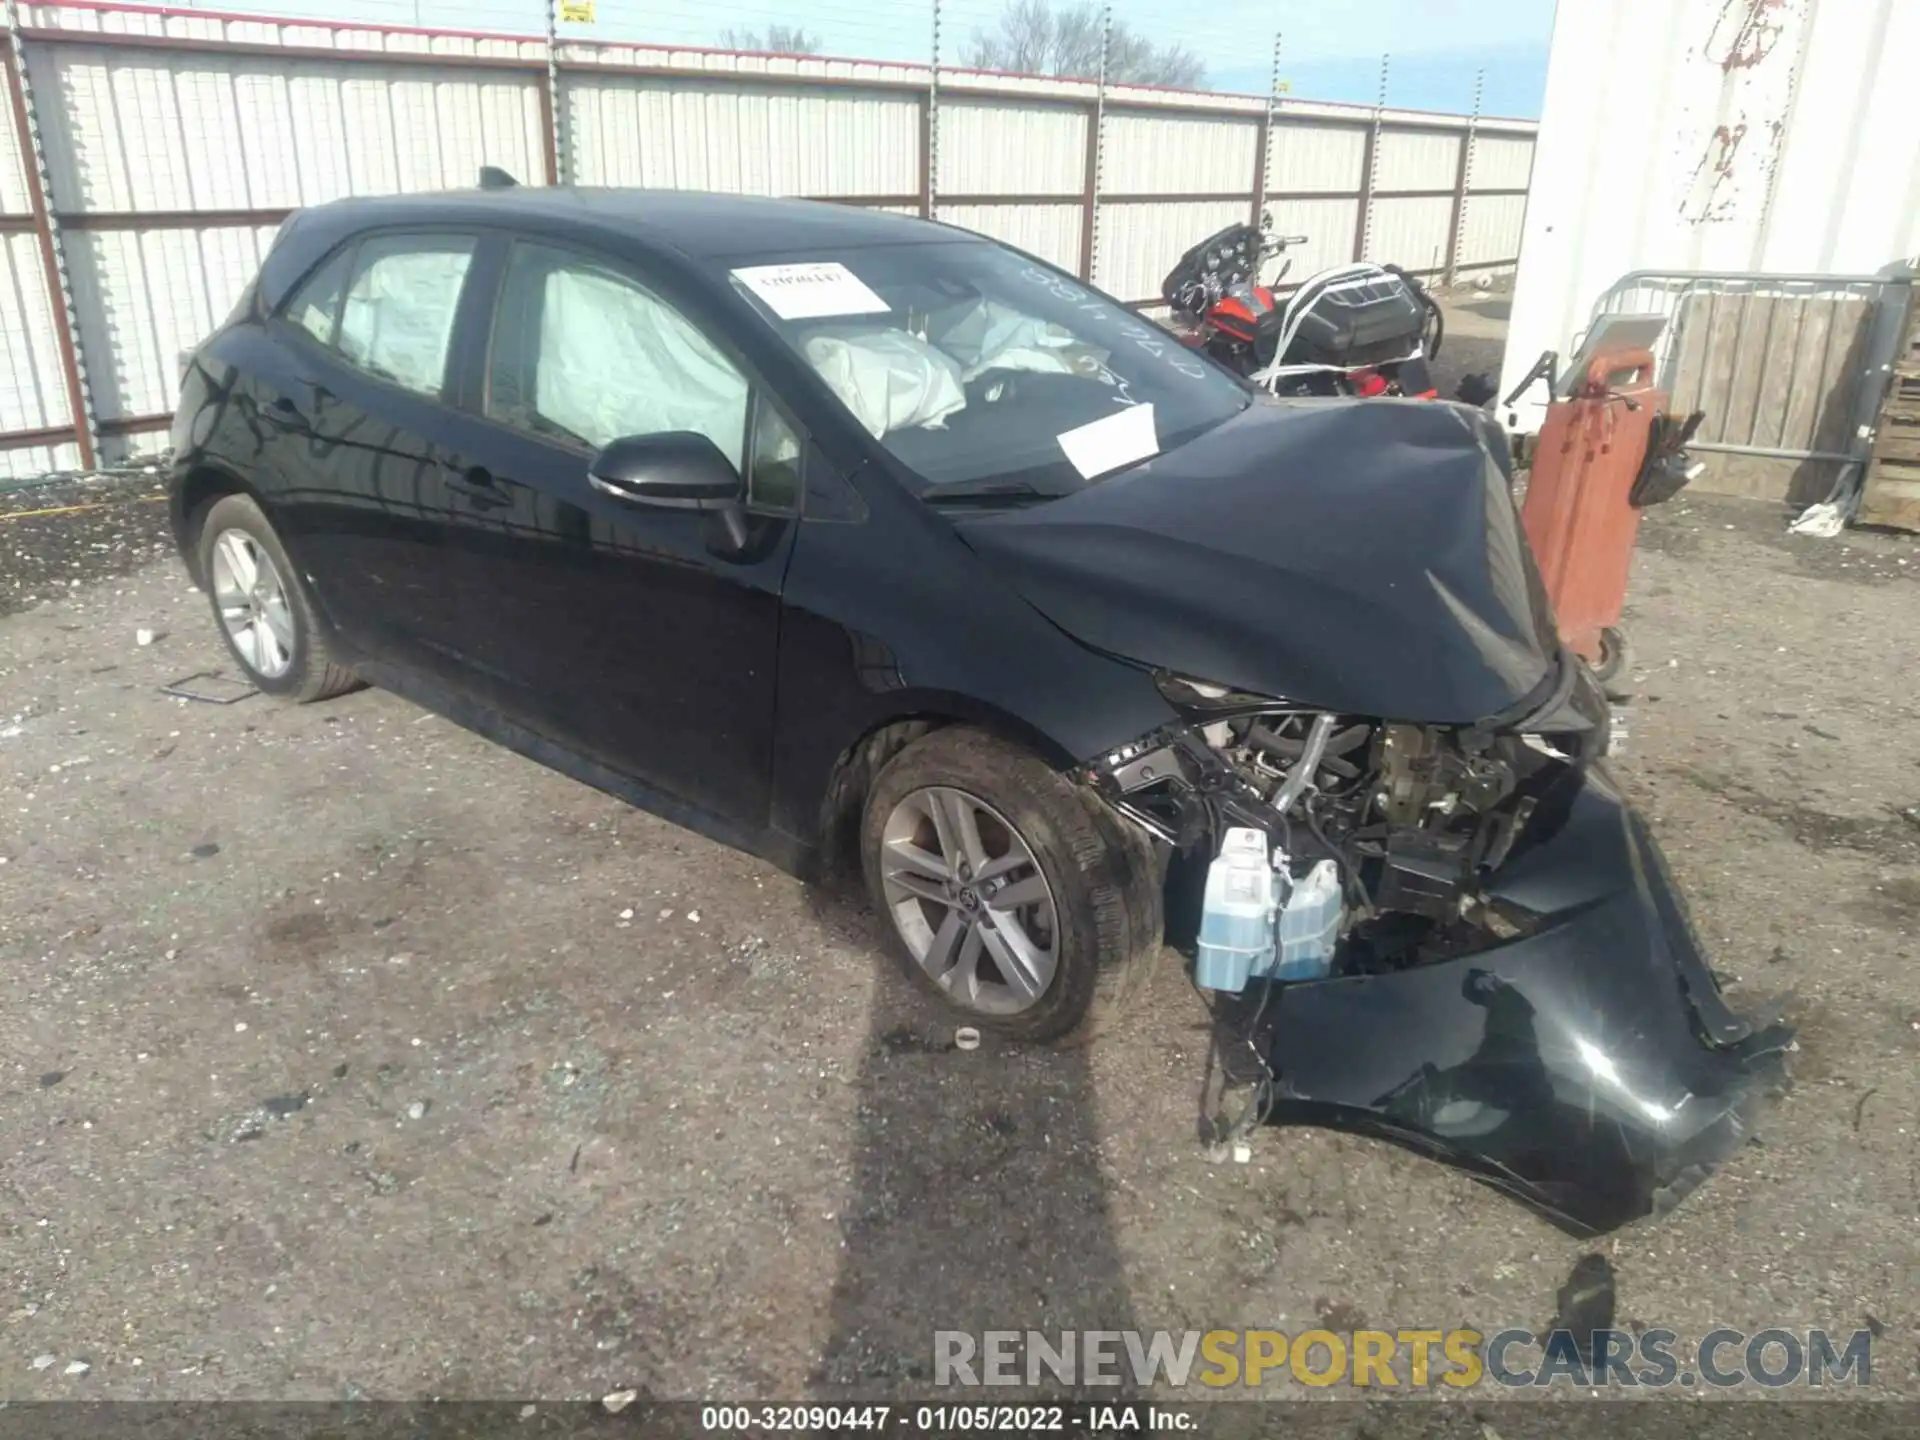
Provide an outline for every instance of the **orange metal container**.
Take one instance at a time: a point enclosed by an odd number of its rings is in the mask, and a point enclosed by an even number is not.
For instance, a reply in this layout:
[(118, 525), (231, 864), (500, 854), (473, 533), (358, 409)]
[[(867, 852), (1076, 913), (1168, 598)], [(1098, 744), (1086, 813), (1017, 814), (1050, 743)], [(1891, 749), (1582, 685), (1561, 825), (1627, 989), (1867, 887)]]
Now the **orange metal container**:
[(1641, 512), (1629, 502), (1629, 494), (1646, 458), (1653, 419), (1666, 410), (1667, 396), (1654, 387), (1655, 359), (1645, 348), (1595, 354), (1572, 397), (1552, 401), (1536, 443), (1521, 517), (1555, 613), (1561, 639), (1590, 663), (1602, 661), (1601, 632), (1619, 624)]

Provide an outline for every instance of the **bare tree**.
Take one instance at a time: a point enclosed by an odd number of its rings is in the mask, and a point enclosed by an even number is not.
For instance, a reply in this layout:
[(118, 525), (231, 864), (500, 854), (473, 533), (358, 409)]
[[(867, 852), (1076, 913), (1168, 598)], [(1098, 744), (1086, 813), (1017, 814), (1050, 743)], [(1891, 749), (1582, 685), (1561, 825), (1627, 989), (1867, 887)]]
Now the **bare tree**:
[[(1009, 0), (993, 32), (976, 31), (964, 53), (964, 63), (976, 68), (1052, 76), (1093, 77), (1099, 73), (1102, 36), (1102, 10), (1089, 0)], [(1199, 89), (1205, 82), (1205, 64), (1197, 54), (1176, 42), (1160, 46), (1134, 32), (1126, 22), (1115, 19), (1108, 36), (1107, 74), (1110, 81)]]
[(762, 33), (751, 29), (728, 28), (721, 33), (721, 44), (729, 49), (785, 55), (814, 55), (820, 52), (820, 37), (809, 34), (802, 28), (775, 24)]

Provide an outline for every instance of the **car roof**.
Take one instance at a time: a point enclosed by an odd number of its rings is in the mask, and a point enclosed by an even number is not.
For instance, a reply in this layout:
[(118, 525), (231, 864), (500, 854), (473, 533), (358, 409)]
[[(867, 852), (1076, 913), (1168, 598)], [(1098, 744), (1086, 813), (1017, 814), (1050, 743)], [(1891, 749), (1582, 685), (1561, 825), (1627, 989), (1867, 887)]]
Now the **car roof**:
[(341, 200), (307, 213), (340, 235), (364, 228), (429, 221), (459, 224), (509, 223), (550, 232), (576, 229), (672, 247), (692, 256), (728, 258), (814, 248), (852, 249), (870, 246), (927, 243), (968, 238), (964, 233), (909, 217), (847, 204), (695, 191), (513, 185), (508, 187)]

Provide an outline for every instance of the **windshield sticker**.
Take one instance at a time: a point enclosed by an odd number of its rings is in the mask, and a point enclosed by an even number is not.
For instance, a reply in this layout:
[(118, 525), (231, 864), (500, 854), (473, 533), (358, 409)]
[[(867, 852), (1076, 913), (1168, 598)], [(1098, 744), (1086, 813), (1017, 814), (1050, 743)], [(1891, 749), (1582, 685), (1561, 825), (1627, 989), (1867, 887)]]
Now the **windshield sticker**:
[(1091, 480), (1117, 469), (1151, 457), (1160, 453), (1151, 402), (1127, 407), (1110, 416), (1059, 434), (1056, 439), (1068, 458), (1084, 480)]
[(765, 302), (783, 320), (884, 313), (890, 308), (886, 302), (840, 262), (817, 262), (760, 266), (734, 270), (729, 273)]

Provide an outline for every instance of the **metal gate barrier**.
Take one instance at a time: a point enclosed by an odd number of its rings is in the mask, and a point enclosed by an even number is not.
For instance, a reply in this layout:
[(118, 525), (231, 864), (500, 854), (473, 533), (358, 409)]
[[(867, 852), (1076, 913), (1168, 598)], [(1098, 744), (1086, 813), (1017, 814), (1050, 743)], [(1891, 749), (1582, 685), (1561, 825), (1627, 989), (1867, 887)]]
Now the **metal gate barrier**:
[(1914, 275), (1904, 266), (1877, 275), (1679, 270), (1628, 271), (1601, 296), (1591, 315), (1661, 314), (1669, 321), (1655, 349), (1659, 383), (1677, 412), (1705, 411), (1705, 419), (1688, 449), (1710, 463), (1699, 488), (1810, 504), (1822, 500), (1839, 504), (1850, 513), (1872, 445), (1873, 424), (1899, 349)]

